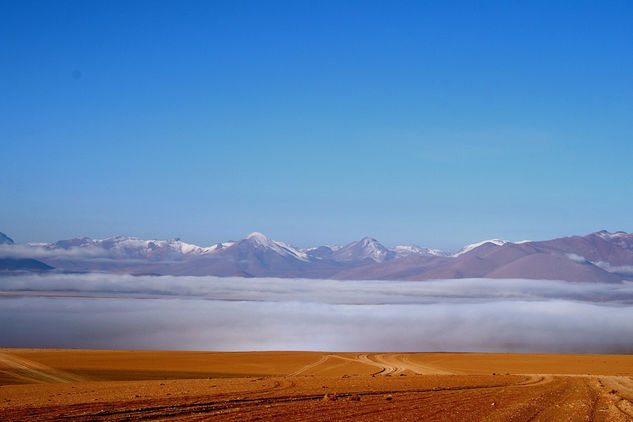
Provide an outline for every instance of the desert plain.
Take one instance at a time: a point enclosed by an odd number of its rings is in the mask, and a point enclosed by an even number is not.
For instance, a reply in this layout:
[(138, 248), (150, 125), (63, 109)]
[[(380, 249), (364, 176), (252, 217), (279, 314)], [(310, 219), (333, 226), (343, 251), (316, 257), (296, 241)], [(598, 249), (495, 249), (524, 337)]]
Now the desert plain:
[(450, 353), (238, 352), (122, 351), (59, 349), (0, 349), (0, 419), (14, 421), (71, 420), (85, 421), (162, 420), (311, 420), (540, 421), (633, 421), (633, 355), (617, 355)]

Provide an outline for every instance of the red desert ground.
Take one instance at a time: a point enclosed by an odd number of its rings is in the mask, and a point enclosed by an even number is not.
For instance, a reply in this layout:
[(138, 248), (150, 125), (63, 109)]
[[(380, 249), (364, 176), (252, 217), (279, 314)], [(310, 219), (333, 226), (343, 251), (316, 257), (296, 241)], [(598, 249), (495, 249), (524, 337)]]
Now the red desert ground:
[(86, 421), (161, 420), (300, 420), (323, 420), (528, 421), (633, 421), (633, 355), (430, 353), (243, 352), (234, 353), (39, 349), (0, 349), (0, 419), (15, 421), (70, 420)]

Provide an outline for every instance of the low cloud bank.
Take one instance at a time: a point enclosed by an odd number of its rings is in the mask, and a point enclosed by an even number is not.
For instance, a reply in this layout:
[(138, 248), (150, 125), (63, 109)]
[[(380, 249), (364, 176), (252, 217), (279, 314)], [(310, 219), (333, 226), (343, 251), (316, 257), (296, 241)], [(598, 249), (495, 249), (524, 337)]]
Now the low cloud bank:
[[(313, 280), (264, 278), (258, 279), (204, 277), (137, 277), (126, 275), (96, 274), (74, 275), (53, 274), (0, 277), (0, 290), (5, 292), (31, 290), (29, 295), (0, 295), (1, 346), (20, 347), (64, 347), (195, 350), (291, 350), (374, 351), (451, 351), (633, 353), (633, 283), (601, 284), (552, 281), (469, 279), (422, 282)], [(44, 292), (57, 291), (57, 297), (45, 297)]]
[(50, 249), (36, 245), (26, 245), (14, 244), (12, 245), (0, 245), (0, 256), (4, 257), (19, 258), (25, 258), (44, 259), (48, 258), (61, 259), (75, 259), (79, 260), (84, 259), (107, 258), (112, 258), (112, 254), (108, 250), (101, 248), (81, 248), (77, 247), (64, 249)]
[(34, 274), (0, 277), (0, 291), (18, 291), (22, 290), (89, 293), (96, 296), (114, 294), (138, 296), (182, 296), (221, 300), (264, 301), (281, 302), (291, 301), (320, 303), (365, 305), (372, 304), (421, 304), (455, 302), (474, 302), (506, 300), (540, 301), (558, 299), (610, 304), (633, 304), (633, 282), (625, 281), (618, 283), (588, 283), (545, 280), (505, 279), (457, 279), (426, 281), (371, 281), (263, 278), (172, 276), (136, 276), (124, 274), (93, 273), (89, 274)]

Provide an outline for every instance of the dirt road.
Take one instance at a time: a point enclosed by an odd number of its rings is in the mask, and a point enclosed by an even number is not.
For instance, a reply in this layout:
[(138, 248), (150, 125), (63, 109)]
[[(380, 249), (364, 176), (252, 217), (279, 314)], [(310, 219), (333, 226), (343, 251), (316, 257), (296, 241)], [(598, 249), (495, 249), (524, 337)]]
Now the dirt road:
[(419, 375), (426, 374), (442, 374), (446, 375), (451, 374), (455, 374), (455, 372), (448, 371), (432, 365), (423, 365), (418, 363), (414, 363), (409, 360), (408, 354), (373, 354), (361, 353), (353, 357), (343, 356), (335, 354), (330, 354), (324, 355), (318, 360), (309, 364), (290, 374), (290, 376), (303, 375), (317, 375), (324, 371), (329, 371), (333, 361), (341, 360), (349, 362), (358, 363), (367, 365), (367, 370), (374, 376), (379, 376), (398, 375), (402, 373), (406, 373)]

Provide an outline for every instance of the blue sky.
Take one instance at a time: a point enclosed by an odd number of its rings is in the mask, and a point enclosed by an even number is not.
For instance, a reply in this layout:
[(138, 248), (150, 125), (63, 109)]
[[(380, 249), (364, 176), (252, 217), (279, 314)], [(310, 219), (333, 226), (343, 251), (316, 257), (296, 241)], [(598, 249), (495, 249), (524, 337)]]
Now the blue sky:
[(104, 237), (120, 234), (162, 238), (178, 237), (201, 245), (238, 238), (254, 230), (301, 246), (324, 243), (345, 243), (369, 234), (387, 244), (412, 243), (449, 249), (486, 238), (542, 239), (603, 229), (633, 231), (633, 2), (374, 2), (254, 2), (68, 2), (0, 1), (0, 112), (1, 194), (0, 229), (19, 241), (49, 241), (77, 236)]

